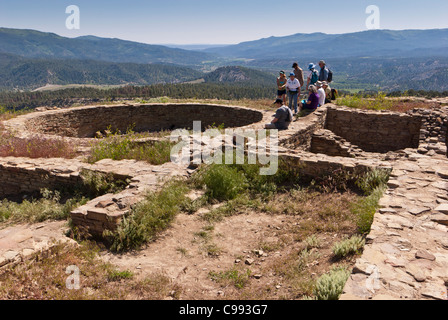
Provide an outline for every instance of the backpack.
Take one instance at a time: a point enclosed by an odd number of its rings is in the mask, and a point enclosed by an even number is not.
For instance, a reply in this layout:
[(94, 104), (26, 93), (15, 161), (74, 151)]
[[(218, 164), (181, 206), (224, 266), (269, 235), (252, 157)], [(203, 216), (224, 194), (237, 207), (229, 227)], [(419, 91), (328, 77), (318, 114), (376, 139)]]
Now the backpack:
[(331, 100), (337, 100), (337, 99), (339, 96), (338, 91), (336, 89), (332, 89), (331, 92)]
[(312, 71), (311, 84), (314, 84), (318, 82), (319, 80), (319, 74), (317, 70), (314, 70)]
[(333, 78), (333, 72), (329, 69), (327, 82), (330, 83), (332, 82)]

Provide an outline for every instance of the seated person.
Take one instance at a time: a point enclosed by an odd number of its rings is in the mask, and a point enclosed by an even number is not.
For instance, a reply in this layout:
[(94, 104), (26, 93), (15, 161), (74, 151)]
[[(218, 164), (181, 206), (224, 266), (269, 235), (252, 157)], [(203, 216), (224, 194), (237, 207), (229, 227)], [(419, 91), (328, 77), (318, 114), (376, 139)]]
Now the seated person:
[(323, 81), (322, 84), (323, 89), (325, 90), (326, 96), (325, 100), (325, 104), (331, 103), (332, 100), (334, 100), (332, 96), (332, 90), (328, 83), (329, 82)]
[(325, 89), (323, 87), (323, 82), (319, 81), (316, 84), (316, 85), (318, 92), (317, 92), (319, 96), (319, 107), (323, 106), (325, 105), (326, 95)]
[(281, 99), (277, 99), (274, 104), (276, 104), (278, 108), (275, 115), (273, 120), (270, 124), (266, 124), (265, 127), (267, 129), (273, 129), (284, 130), (288, 129), (289, 126), (293, 119), (293, 115), (291, 109), (287, 106), (283, 104), (283, 100)]
[(308, 91), (309, 89), (309, 97), (307, 101), (303, 100), (301, 104), (301, 110), (308, 110), (313, 111), (317, 109), (319, 105), (319, 96), (317, 92), (318, 92), (316, 86), (312, 85), (310, 85)]

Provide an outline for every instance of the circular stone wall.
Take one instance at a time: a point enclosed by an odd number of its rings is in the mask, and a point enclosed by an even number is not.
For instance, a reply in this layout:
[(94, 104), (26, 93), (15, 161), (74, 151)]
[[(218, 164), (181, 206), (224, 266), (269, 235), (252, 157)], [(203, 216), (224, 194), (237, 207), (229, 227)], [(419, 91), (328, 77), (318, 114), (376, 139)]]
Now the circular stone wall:
[(145, 105), (128, 105), (81, 107), (30, 114), (21, 117), (26, 130), (46, 134), (80, 138), (89, 138), (94, 137), (95, 133), (109, 128), (123, 132), (132, 127), (135, 132), (170, 130), (181, 128), (192, 129), (194, 121), (202, 121), (202, 130), (212, 125), (228, 127), (240, 127), (259, 122), (263, 119), (263, 114), (258, 111), (245, 108), (216, 105), (194, 104), (147, 104)]

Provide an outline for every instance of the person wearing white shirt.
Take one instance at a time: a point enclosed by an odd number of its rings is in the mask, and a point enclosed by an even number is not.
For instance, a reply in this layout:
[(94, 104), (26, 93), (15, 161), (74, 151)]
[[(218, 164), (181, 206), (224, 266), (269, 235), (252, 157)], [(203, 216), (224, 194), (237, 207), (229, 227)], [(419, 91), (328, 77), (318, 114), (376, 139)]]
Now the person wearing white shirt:
[(301, 85), (298, 79), (296, 78), (294, 72), (290, 73), (290, 80), (289, 78), (286, 84), (286, 88), (288, 93), (289, 101), (289, 107), (292, 111), (294, 106), (294, 112), (297, 113), (298, 111), (298, 96)]
[(319, 81), (316, 83), (317, 89), (318, 87), (319, 102), (319, 106), (321, 106), (325, 105), (326, 95), (326, 93), (323, 87), (323, 82)]

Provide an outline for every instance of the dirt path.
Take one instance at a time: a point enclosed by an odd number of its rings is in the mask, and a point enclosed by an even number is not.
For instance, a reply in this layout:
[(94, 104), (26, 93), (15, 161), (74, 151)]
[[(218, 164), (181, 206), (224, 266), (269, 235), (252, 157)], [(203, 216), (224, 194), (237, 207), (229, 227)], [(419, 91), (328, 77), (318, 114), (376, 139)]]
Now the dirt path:
[[(141, 277), (160, 272), (166, 275), (185, 289), (181, 299), (215, 299), (226, 296), (228, 289), (230, 294), (234, 293), (235, 289), (230, 286), (226, 288), (211, 280), (210, 272), (224, 272), (236, 268), (250, 268), (254, 276), (263, 275), (263, 266), (268, 265), (271, 260), (282, 253), (265, 253), (261, 256), (253, 253), (260, 248), (261, 244), (269, 241), (276, 242), (279, 234), (290, 218), (279, 216), (270, 216), (263, 214), (246, 214), (230, 217), (215, 225), (214, 230), (206, 232), (208, 224), (198, 217), (180, 214), (170, 229), (162, 234), (156, 242), (150, 244), (143, 250), (137, 253), (130, 253), (122, 255), (104, 254), (104, 259), (122, 269), (134, 272), (137, 276)], [(272, 282), (267, 275), (254, 281), (267, 283)], [(247, 259), (254, 260), (250, 266), (245, 263)], [(219, 251), (217, 256), (211, 255), (210, 250), (214, 254)]]

